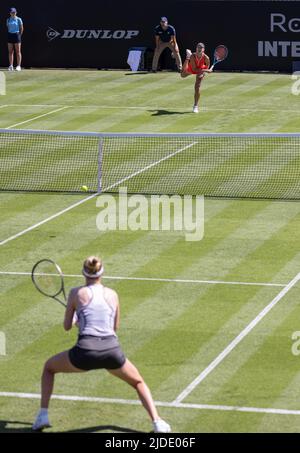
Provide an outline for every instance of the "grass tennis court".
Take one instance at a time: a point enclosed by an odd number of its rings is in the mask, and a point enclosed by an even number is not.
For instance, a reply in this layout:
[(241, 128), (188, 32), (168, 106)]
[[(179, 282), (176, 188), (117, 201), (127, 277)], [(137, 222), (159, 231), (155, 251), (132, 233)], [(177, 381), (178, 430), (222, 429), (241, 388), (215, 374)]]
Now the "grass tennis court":
[[(180, 232), (131, 231), (99, 232), (96, 227), (97, 203), (83, 194), (70, 195), (8, 192), (0, 194), (1, 218), (0, 330), (6, 334), (6, 356), (0, 356), (0, 432), (25, 432), (30, 430), (39, 403), (40, 375), (43, 364), (48, 356), (72, 346), (77, 332), (64, 333), (62, 326), (63, 308), (37, 293), (28, 275), (34, 263), (40, 258), (49, 257), (58, 262), (66, 275), (66, 288), (83, 283), (80, 272), (83, 259), (90, 254), (98, 254), (103, 258), (106, 270), (104, 283), (118, 291), (121, 302), (121, 325), (119, 337), (127, 356), (137, 365), (150, 387), (161, 414), (171, 425), (174, 432), (300, 432), (300, 358), (292, 354), (292, 333), (299, 330), (299, 308), (300, 286), (294, 279), (300, 271), (300, 207), (299, 202), (205, 199), (205, 236), (199, 243), (186, 242)], [(289, 75), (215, 73), (203, 81), (202, 109), (198, 115), (192, 113), (193, 79), (181, 80), (176, 73), (145, 74), (87, 71), (25, 71), (7, 75), (7, 95), (0, 98), (0, 128), (8, 128), (108, 132), (299, 132), (298, 97), (291, 94), (292, 81)], [(150, 432), (151, 426), (132, 389), (103, 371), (79, 375), (57, 375), (54, 394), (62, 399), (53, 399), (50, 409), (51, 432)], [(87, 200), (70, 211), (66, 209), (82, 200)], [(243, 331), (243, 339), (232, 344)], [(264, 317), (264, 309), (269, 306), (269, 310)]]

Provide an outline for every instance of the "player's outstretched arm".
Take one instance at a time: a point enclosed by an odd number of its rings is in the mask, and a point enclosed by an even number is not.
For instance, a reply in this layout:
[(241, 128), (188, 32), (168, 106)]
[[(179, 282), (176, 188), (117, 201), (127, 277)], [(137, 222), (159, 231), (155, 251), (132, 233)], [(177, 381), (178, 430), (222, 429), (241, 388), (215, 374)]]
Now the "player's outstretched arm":
[(214, 72), (213, 71), (212, 67), (210, 67), (210, 57), (209, 59), (208, 55), (204, 54), (205, 64), (207, 68), (208, 69), (203, 69), (203, 72), (208, 73)]

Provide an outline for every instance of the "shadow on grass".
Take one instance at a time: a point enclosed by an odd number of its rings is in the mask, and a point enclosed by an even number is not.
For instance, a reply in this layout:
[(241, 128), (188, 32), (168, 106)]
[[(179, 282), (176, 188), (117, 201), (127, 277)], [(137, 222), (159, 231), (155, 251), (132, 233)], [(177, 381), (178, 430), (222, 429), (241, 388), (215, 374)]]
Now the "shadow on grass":
[[(91, 433), (95, 432), (108, 431), (120, 433), (145, 433), (145, 432), (132, 429), (125, 427), (118, 426), (114, 425), (102, 425), (98, 426), (94, 426), (83, 428), (74, 429), (62, 431), (58, 433)], [(16, 434), (21, 433), (32, 433), (36, 434), (32, 431), (32, 424), (27, 422), (6, 420), (8, 421), (0, 420), (0, 434), (5, 433), (12, 433)], [(47, 429), (43, 432), (47, 434)], [(57, 433), (52, 430), (51, 433)], [(14, 426), (7, 426), (9, 425), (16, 425)], [(18, 425), (22, 425), (19, 428)]]
[(145, 432), (132, 429), (124, 427), (122, 427), (114, 425), (103, 425), (99, 426), (95, 426), (80, 429), (68, 430), (64, 432), (71, 433), (89, 433), (103, 431), (107, 430), (108, 431), (123, 433), (145, 433)]
[(149, 71), (138, 71), (136, 72), (131, 72), (125, 73), (126, 76), (131, 75), (140, 75), (151, 74), (151, 72)]
[[(32, 423), (25, 422), (19, 421), (14, 421), (10, 420), (4, 421), (5, 420), (0, 420), (0, 434), (5, 433), (31, 433), (32, 431), (31, 426), (32, 428)], [(6, 425), (23, 425), (19, 427), (17, 426), (13, 426), (9, 427)]]
[(180, 112), (176, 111), (162, 110), (149, 110), (149, 112), (156, 112), (151, 114), (153, 115), (150, 116), (154, 116), (171, 115), (175, 114), (178, 115), (185, 115), (190, 112)]

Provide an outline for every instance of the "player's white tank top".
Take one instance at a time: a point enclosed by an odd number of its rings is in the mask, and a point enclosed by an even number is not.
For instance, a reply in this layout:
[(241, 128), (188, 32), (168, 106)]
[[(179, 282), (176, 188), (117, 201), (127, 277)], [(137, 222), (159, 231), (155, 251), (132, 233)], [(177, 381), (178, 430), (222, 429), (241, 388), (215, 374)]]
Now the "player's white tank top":
[(88, 287), (92, 294), (92, 300), (86, 305), (82, 306), (77, 310), (77, 314), (79, 323), (79, 335), (87, 335), (103, 337), (112, 335), (116, 336), (114, 329), (114, 322), (116, 313), (116, 309), (105, 301), (104, 294), (104, 287), (98, 284), (89, 286)]

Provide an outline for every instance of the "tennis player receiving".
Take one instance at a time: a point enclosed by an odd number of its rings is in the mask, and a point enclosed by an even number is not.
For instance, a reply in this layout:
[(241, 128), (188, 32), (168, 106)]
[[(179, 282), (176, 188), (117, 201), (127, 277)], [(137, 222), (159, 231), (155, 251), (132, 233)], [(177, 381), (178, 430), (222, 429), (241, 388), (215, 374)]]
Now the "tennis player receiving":
[(200, 97), (200, 91), (201, 83), (206, 72), (207, 73), (211, 73), (213, 69), (209, 69), (210, 64), (210, 60), (208, 56), (204, 53), (205, 49), (205, 45), (202, 43), (198, 43), (196, 47), (196, 52), (192, 53), (188, 48), (186, 51), (186, 57), (180, 76), (184, 78), (192, 74), (196, 74), (194, 97), (194, 101), (193, 112), (198, 114), (199, 110), (198, 104)]
[(35, 432), (51, 426), (48, 417), (48, 407), (54, 384), (55, 373), (62, 373), (81, 372), (98, 369), (106, 369), (113, 375), (125, 381), (136, 390), (141, 401), (152, 421), (154, 432), (160, 433), (171, 432), (171, 427), (159, 417), (149, 389), (136, 368), (125, 356), (120, 347), (116, 333), (117, 328), (119, 327), (120, 315), (118, 296), (115, 291), (102, 285), (101, 279), (104, 269), (101, 261), (98, 257), (92, 256), (84, 260), (82, 272), (86, 280), (86, 285), (71, 289), (68, 299), (64, 321), (64, 327), (66, 331), (72, 329), (74, 312), (76, 312), (78, 320), (79, 334), (77, 343), (72, 349), (60, 353), (52, 357), (45, 363), (42, 376), (41, 391), (41, 407), (32, 428)]

